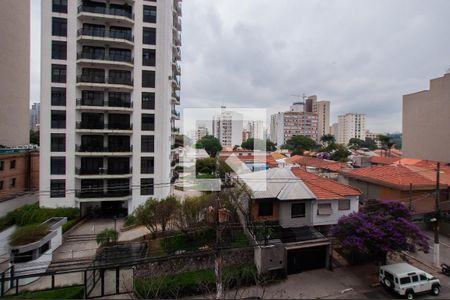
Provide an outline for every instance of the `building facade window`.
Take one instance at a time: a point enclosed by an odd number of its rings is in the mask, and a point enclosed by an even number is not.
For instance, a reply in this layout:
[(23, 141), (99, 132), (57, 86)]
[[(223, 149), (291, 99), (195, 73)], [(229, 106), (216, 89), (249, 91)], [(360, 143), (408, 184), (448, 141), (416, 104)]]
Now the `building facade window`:
[(51, 90), (51, 105), (54, 106), (65, 106), (66, 104), (66, 89), (64, 88), (57, 88), (53, 87)]
[(146, 66), (156, 66), (156, 50), (152, 49), (143, 49), (143, 65)]
[(3, 181), (0, 181), (0, 190), (3, 190)]
[(0, 171), (3, 171), (4, 167), (4, 161), (0, 161)]
[(65, 134), (51, 134), (51, 152), (65, 152), (66, 150), (66, 141)]
[(10, 188), (12, 188), (16, 187), (16, 178), (11, 178), (10, 181)]
[(154, 151), (154, 136), (141, 136), (141, 152), (148, 153), (153, 153)]
[(142, 157), (141, 160), (141, 174), (154, 174), (154, 158), (152, 157)]
[(152, 45), (156, 45), (156, 29), (154, 28), (143, 28), (143, 44)]
[(65, 180), (51, 180), (50, 185), (50, 197), (53, 198), (61, 198), (65, 197), (65, 188), (66, 190), (65, 184)]
[(66, 172), (65, 157), (51, 157), (51, 175), (65, 175)]
[(66, 112), (64, 111), (56, 110), (52, 110), (51, 113), (51, 128), (56, 129), (65, 129), (66, 127)]
[(154, 131), (155, 129), (155, 115), (153, 114), (142, 114), (142, 128), (140, 128), (144, 131)]
[(265, 217), (272, 216), (273, 214), (273, 202), (271, 201), (260, 201), (258, 205), (258, 216), (261, 217)]
[(52, 41), (52, 59), (62, 60), (66, 60), (67, 58), (67, 42), (63, 41)]
[(55, 36), (61, 36), (66, 37), (67, 35), (67, 19), (63, 18), (53, 17), (52, 20), (52, 35)]
[(153, 6), (146, 6), (146, 4), (143, 8), (143, 21), (149, 23), (156, 23), (157, 21), (157, 7)]
[(332, 214), (332, 208), (331, 203), (324, 203), (322, 204), (318, 204), (317, 215), (322, 216), (328, 216)]
[(294, 203), (292, 204), (291, 205), (291, 218), (304, 218), (306, 214), (306, 207), (305, 203)]
[(339, 200), (338, 203), (338, 209), (341, 210), (350, 210), (351, 207), (350, 203), (350, 199), (342, 199), (344, 200)]
[(62, 13), (67, 13), (67, 0), (52, 0), (52, 10), (53, 12)]
[(152, 178), (148, 178), (144, 179), (141, 179), (141, 196), (146, 196), (153, 195), (154, 193), (154, 179)]
[(144, 92), (143, 94), (142, 92), (142, 109), (146, 109), (153, 110), (155, 109), (155, 93), (148, 93)]
[(155, 88), (155, 72), (153, 71), (142, 71), (142, 87), (147, 88)]
[(10, 169), (15, 169), (16, 167), (16, 160), (11, 160), (10, 163)]
[(60, 65), (52, 64), (52, 71), (51, 78), (52, 82), (57, 83), (66, 83), (66, 73), (67, 67), (64, 65)]

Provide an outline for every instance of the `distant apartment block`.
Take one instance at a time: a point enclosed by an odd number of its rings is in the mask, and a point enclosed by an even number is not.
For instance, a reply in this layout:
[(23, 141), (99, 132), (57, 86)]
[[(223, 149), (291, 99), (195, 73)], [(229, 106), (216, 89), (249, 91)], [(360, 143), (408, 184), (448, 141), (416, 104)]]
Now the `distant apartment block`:
[(34, 131), (38, 131), (39, 130), (40, 118), (40, 104), (38, 103), (33, 103), (32, 107), (30, 111), (30, 129)]
[(243, 119), (243, 115), (237, 112), (231, 111), (226, 110), (226, 108), (222, 108), (222, 112), (220, 114), (213, 117), (212, 127), (213, 135), (218, 138), (223, 148), (224, 147), (233, 147), (236, 145), (242, 145)]
[(196, 141), (197, 141), (208, 135), (209, 135), (209, 131), (207, 127), (203, 126), (199, 126), (196, 131), (196, 136), (195, 134)]
[(39, 190), (39, 152), (37, 151), (9, 149), (0, 150), (0, 201), (10, 199), (25, 192), (34, 191)]
[(289, 112), (280, 112), (271, 116), (271, 125), (270, 123), (271, 134), (270, 139), (279, 146), (283, 145), (294, 136), (300, 135), (309, 137), (317, 141), (318, 141), (320, 137), (318, 125), (319, 121), (318, 113), (305, 112), (305, 106), (303, 102), (296, 102), (291, 107)]
[(403, 96), (403, 135), (402, 148), (404, 156), (421, 159), (450, 162), (450, 153), (449, 149), (450, 141), (450, 136), (449, 132), (450, 126), (450, 72), (441, 77), (431, 80), (429, 90), (422, 91), (415, 93)]
[(338, 130), (339, 132), (338, 128), (339, 124), (337, 123), (333, 123), (330, 127), (330, 134), (334, 136), (337, 141)]
[(29, 131), (28, 127), (29, 121), (30, 57), (30, 0), (0, 0), (0, 37), (1, 41), (0, 46), (0, 145), (11, 147), (22, 145), (27, 145), (29, 142)]
[(317, 101), (317, 96), (314, 95), (307, 98), (305, 104), (305, 112), (316, 113), (318, 116), (318, 121), (319, 137), (325, 135), (330, 134), (330, 101)]
[(159, 199), (171, 194), (171, 180), (174, 174), (175, 149), (171, 150), (177, 131), (175, 122), (180, 116), (175, 107), (180, 104), (181, 14), (181, 0), (154, 1), (140, 0), (91, 1), (87, 0), (71, 1), (47, 0), (42, 2), (41, 101), (41, 171), (40, 190), (51, 192), (40, 195), (40, 205), (46, 207), (80, 207), (83, 215), (95, 210), (115, 214), (128, 214), (151, 197)]
[(382, 134), (378, 133), (374, 133), (368, 130), (366, 130), (366, 139), (368, 139), (368, 138), (373, 140), (376, 144), (379, 149), (381, 146), (381, 142), (379, 140), (378, 136)]
[(348, 113), (338, 117), (338, 125), (337, 144), (348, 144), (351, 138), (355, 138), (365, 140), (366, 136), (366, 127), (365, 114), (353, 113)]

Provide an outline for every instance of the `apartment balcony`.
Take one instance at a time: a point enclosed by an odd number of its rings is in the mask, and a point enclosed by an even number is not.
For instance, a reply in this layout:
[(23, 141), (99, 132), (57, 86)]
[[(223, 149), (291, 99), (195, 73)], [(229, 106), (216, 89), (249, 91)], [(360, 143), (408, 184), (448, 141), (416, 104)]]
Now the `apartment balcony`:
[(172, 103), (176, 105), (180, 105), (180, 96), (173, 92), (171, 96)]
[(173, 43), (175, 46), (179, 46), (179, 48), (182, 44), (181, 37), (181, 33), (177, 30), (175, 29), (171, 32), (173, 32)]
[(180, 76), (181, 74), (181, 66), (177, 61), (173, 61), (172, 63), (172, 67), (174, 76)]
[(80, 98), (76, 100), (76, 105), (77, 109), (85, 111), (120, 111), (133, 112), (133, 104), (131, 101), (121, 100), (115, 100), (93, 99), (86, 99)]
[(174, 45), (173, 44), (172, 50), (173, 54), (173, 58), (176, 62), (177, 61), (181, 60), (181, 48)]
[(174, 4), (173, 2), (174, 8), (174, 13), (175, 13), (179, 16), (181, 17), (182, 15), (182, 7), (181, 0), (174, 0)]
[(108, 7), (96, 6), (94, 7), (90, 6), (80, 5), (78, 8), (78, 18), (83, 21), (101, 20), (107, 23), (121, 24), (132, 25), (134, 24), (134, 15), (132, 12), (122, 9), (112, 7)]
[(77, 54), (77, 63), (95, 64), (105, 66), (121, 66), (130, 68), (134, 68), (134, 59), (129, 55), (113, 55), (105, 53), (101, 54), (96, 54), (90, 53), (82, 52)]
[(180, 90), (181, 84), (179, 78), (176, 76), (172, 76), (172, 85), (175, 91), (176, 90)]
[(117, 77), (98, 76), (94, 75), (82, 75), (77, 77), (77, 86), (82, 87), (113, 88), (118, 89), (133, 90), (133, 81), (131, 78)]
[[(76, 198), (81, 199), (85, 201), (89, 201), (89, 199), (92, 199), (92, 201), (121, 201), (129, 199), (132, 194), (132, 190), (130, 189), (125, 189), (125, 188), (122, 190), (98, 191), (87, 189), (83, 190), (83, 189), (75, 191), (75, 196)], [(79, 201), (82, 202), (84, 201)]]
[(102, 46), (106, 44), (113, 46), (117, 46), (131, 48), (134, 46), (134, 39), (131, 31), (122, 31), (110, 30), (102, 28), (82, 28), (78, 30), (78, 41), (87, 41), (91, 44)]
[(116, 168), (110, 169), (101, 167), (103, 168), (92, 169), (80, 168), (75, 168), (75, 177), (81, 179), (111, 179), (128, 178), (132, 176), (132, 168)]
[(180, 120), (180, 112), (176, 111), (177, 110), (172, 110), (171, 115), (172, 115), (172, 119), (176, 120)]
[(92, 156), (131, 156), (132, 154), (132, 147), (131, 145), (127, 146), (112, 146), (104, 147), (89, 145), (77, 145), (76, 148), (76, 155), (85, 157)]
[(173, 25), (178, 31), (182, 31), (182, 23), (181, 19), (178, 15), (174, 15), (173, 20)]
[(175, 127), (172, 127), (171, 130), (172, 134), (176, 135), (180, 133), (180, 129)]
[(88, 133), (86, 134), (96, 133), (104, 134), (111, 133), (124, 134), (128, 135), (133, 133), (133, 125), (128, 123), (120, 124), (122, 123), (117, 124), (117, 123), (106, 124), (102, 122), (76, 122), (76, 133)]

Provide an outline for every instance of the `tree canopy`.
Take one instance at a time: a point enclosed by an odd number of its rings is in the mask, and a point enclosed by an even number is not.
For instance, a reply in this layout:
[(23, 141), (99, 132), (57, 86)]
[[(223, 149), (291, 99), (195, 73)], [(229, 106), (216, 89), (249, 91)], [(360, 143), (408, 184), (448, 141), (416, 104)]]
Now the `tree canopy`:
[(214, 174), (214, 173), (216, 170), (216, 159), (211, 157), (210, 158), (200, 159), (196, 160), (196, 175), (201, 174), (199, 173), (206, 174)]
[(207, 135), (196, 142), (195, 148), (200, 149), (205, 149), (208, 154), (212, 157), (215, 157), (217, 153), (221, 151), (222, 147), (219, 140), (213, 136), (209, 135)]
[(315, 150), (319, 148), (319, 145), (312, 139), (308, 137), (300, 135), (293, 137), (287, 141), (285, 145), (282, 147), (291, 150), (293, 155), (303, 155), (304, 150), (305, 151), (310, 151)]
[(374, 140), (369, 138), (366, 138), (366, 140), (362, 140), (357, 138), (351, 138), (349, 142), (349, 147), (353, 149), (367, 148), (371, 150), (374, 150), (378, 148)]
[(429, 250), (428, 239), (416, 224), (412, 223), (410, 211), (399, 201), (385, 201), (371, 200), (361, 207), (360, 211), (343, 217), (339, 220), (337, 225), (333, 227), (332, 232), (333, 236), (338, 239), (344, 250), (366, 256), (370, 256), (379, 260), (385, 264), (386, 255), (393, 252), (406, 251), (414, 252), (420, 250), (427, 253)]
[(276, 150), (276, 145), (272, 142), (269, 140), (263, 140), (259, 139), (249, 138), (249, 139), (241, 144), (242, 149), (252, 150), (256, 150), (255, 149), (259, 150), (263, 150), (271, 152)]
[(338, 144), (339, 145), (334, 144), (335, 146), (335, 150), (333, 150), (333, 151), (330, 158), (331, 158), (331, 160), (342, 162), (346, 162), (348, 161), (348, 157), (352, 154), (351, 153), (345, 146)]

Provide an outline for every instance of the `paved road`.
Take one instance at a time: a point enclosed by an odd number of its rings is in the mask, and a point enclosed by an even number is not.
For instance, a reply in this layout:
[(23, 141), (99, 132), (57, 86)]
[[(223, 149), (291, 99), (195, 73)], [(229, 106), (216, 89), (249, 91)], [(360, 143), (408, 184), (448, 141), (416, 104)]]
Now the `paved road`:
[(37, 192), (32, 194), (28, 194), (9, 200), (1, 202), (0, 203), (0, 217), (4, 216), (5, 215), (9, 212), (14, 210), (24, 205), (29, 204), (35, 203), (39, 201), (39, 197)]
[[(441, 263), (445, 263), (449, 265), (450, 265), (450, 238), (447, 237), (443, 235), (440, 235), (440, 259)], [(430, 252), (426, 254), (422, 252), (415, 253), (411, 255), (431, 265), (433, 265), (433, 249), (434, 233), (430, 231), (426, 231), (425, 233), (429, 238), (429, 243), (431, 247)]]

